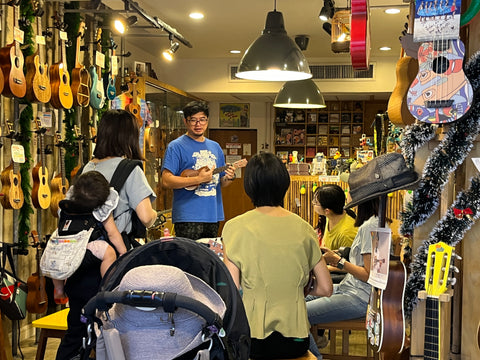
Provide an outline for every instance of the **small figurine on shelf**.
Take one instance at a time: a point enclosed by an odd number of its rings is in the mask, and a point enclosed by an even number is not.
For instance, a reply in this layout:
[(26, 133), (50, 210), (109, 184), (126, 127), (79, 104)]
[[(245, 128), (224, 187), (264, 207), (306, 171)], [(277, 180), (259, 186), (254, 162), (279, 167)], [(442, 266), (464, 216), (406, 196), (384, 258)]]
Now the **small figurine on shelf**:
[(361, 147), (366, 146), (366, 140), (367, 142), (366, 134), (362, 134), (361, 138), (360, 139), (360, 145)]
[(306, 193), (306, 189), (304, 184), (302, 184), (300, 190), (300, 194), (304, 195)]
[(373, 142), (372, 144), (371, 138), (367, 138), (366, 143), (367, 146), (372, 147), (373, 146)]
[(293, 155), (290, 153), (289, 152), (288, 163), (292, 163), (293, 161)]
[(291, 163), (298, 163), (298, 151), (292, 151), (292, 159)]
[(334, 159), (338, 159), (341, 158), (341, 152), (340, 151), (336, 151), (335, 156), (334, 154)]
[(315, 192), (318, 187), (316, 182), (315, 181), (312, 187), (312, 192), (315, 193)]

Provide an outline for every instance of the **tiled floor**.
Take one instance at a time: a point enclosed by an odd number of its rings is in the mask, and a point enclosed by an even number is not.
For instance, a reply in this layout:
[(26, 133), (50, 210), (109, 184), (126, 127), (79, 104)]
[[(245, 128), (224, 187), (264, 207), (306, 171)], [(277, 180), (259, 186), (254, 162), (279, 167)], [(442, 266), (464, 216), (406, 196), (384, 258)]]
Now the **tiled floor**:
[[(23, 353), (25, 360), (34, 360), (36, 356), (37, 346), (35, 342), (35, 337), (34, 337), (21, 341), (21, 349)], [(55, 360), (56, 352), (60, 342), (60, 339), (51, 338), (53, 339), (48, 339), (47, 343), (47, 347), (44, 359), (47, 360)], [(16, 357), (19, 359), (21, 357)]]

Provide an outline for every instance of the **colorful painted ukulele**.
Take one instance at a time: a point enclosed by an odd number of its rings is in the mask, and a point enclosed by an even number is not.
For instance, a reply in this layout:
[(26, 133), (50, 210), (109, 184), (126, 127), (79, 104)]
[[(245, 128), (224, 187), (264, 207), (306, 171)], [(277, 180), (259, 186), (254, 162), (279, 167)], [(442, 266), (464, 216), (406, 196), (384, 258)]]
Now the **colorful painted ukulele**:
[(472, 87), (465, 75), (463, 68), (463, 60), (465, 52), (465, 47), (462, 41), (458, 38), (461, 0), (449, 0), (447, 7), (444, 1), (430, 0), (416, 1), (416, 9), (414, 35), (414, 42), (424, 41), (418, 49), (419, 72), (409, 88), (407, 99), (409, 110), (414, 117), (423, 122), (438, 124), (453, 122), (465, 114), (471, 106), (473, 94)]

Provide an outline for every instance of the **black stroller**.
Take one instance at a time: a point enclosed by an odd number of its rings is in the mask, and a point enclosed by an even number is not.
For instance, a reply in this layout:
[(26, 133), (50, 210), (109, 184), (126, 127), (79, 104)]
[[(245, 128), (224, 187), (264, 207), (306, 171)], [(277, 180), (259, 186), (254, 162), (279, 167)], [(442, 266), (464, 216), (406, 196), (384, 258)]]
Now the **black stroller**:
[[(167, 351), (168, 355), (156, 352), (148, 359), (172, 359), (245, 360), (249, 359), (250, 341), (250, 330), (241, 298), (227, 268), (217, 255), (205, 245), (186, 238), (172, 238), (152, 241), (129, 252), (114, 263), (103, 278), (100, 291), (85, 307), (83, 312), (89, 332), (89, 339), (85, 340), (86, 355), (94, 346), (98, 349), (104, 347), (102, 336), (95, 342), (94, 323), (98, 324), (99, 329), (115, 327), (121, 319), (115, 319), (112, 314), (121, 307), (125, 311), (127, 305), (134, 309), (156, 308), (157, 313), (144, 311), (134, 315), (138, 328), (148, 328), (149, 323), (154, 323), (156, 318), (166, 319), (165, 323), (169, 324), (169, 330), (162, 332), (170, 334), (170, 339), (174, 340), (176, 330), (181, 331), (180, 324), (176, 322), (182, 313), (188, 312), (201, 316), (204, 320), (201, 330), (202, 341), (194, 349), (195, 341), (189, 343), (188, 347), (180, 349), (179, 355), (172, 356), (173, 351)], [(143, 281), (142, 275), (150, 276), (152, 272), (164, 269), (170, 274), (176, 273), (172, 267), (178, 268), (187, 276), (194, 288), (199, 286), (200, 281), (206, 283), (224, 303), (224, 315), (213, 294), (208, 294), (210, 302), (194, 296), (184, 296), (180, 290), (177, 294), (171, 290), (172, 283), (165, 284), (166, 291), (162, 291), (162, 286), (150, 290), (135, 288), (136, 280), (126, 280), (132, 277), (132, 272), (136, 272), (137, 280)], [(137, 332), (135, 338), (144, 340), (151, 333), (148, 329), (146, 332)], [(169, 340), (168, 336), (161, 336), (162, 345)], [(136, 358), (148, 358), (143, 355), (139, 357), (137, 348)], [(131, 286), (124, 286), (123, 282), (129, 282)], [(111, 355), (107, 355), (105, 359), (112, 359)], [(120, 335), (122, 341), (127, 335)], [(109, 352), (107, 343), (105, 353)], [(120, 341), (116, 347), (122, 346)], [(140, 320), (144, 315), (144, 321)]]

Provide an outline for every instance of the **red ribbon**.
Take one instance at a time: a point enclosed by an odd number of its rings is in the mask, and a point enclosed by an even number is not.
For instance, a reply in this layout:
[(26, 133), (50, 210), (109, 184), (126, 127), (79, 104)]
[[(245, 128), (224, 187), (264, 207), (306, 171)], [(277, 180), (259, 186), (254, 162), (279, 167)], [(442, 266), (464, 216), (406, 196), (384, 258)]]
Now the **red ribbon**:
[(473, 215), (473, 213), (471, 209), (470, 208), (462, 209), (453, 208), (453, 211), (456, 218), (461, 218), (465, 215)]

